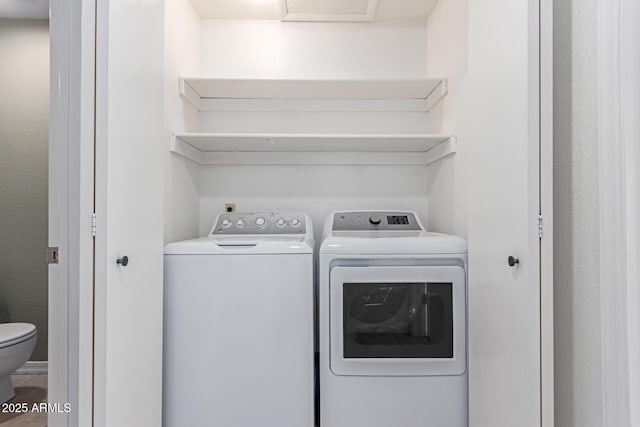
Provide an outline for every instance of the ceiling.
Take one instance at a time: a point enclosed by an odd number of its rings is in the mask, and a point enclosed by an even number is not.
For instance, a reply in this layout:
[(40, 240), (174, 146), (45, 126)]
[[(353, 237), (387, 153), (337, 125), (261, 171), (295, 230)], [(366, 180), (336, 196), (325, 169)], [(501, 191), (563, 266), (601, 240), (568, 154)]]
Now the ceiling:
[(49, 15), (49, 0), (0, 0), (0, 18), (23, 19), (48, 19)]
[[(193, 7), (202, 19), (258, 20), (319, 21), (371, 21), (375, 22), (394, 21), (425, 21), (438, 0), (191, 0)], [(0, 18), (27, 19), (48, 19), (49, 0), (0, 0)]]
[[(247, 20), (256, 19), (310, 21), (371, 21), (375, 22), (394, 21), (425, 21), (438, 0), (271, 0), (190, 0), (201, 19)], [(284, 7), (280, 2), (285, 2)]]

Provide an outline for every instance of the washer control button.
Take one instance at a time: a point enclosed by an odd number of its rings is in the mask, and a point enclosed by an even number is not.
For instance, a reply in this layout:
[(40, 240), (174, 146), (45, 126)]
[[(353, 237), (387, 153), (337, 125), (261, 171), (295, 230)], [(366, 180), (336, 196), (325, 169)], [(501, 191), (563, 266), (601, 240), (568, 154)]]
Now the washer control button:
[(257, 217), (255, 221), (256, 226), (261, 227), (263, 227), (265, 225), (266, 221), (263, 217)]
[(245, 224), (243, 220), (242, 219), (238, 219), (235, 224), (236, 227), (239, 228), (243, 228)]
[(228, 219), (223, 219), (221, 223), (221, 224), (223, 228), (227, 228), (231, 226), (231, 221)]
[(291, 226), (296, 227), (300, 226), (300, 220), (296, 218), (293, 218), (290, 222)]
[(283, 218), (279, 218), (276, 223), (277, 227), (281, 228), (285, 226), (286, 224), (286, 220)]

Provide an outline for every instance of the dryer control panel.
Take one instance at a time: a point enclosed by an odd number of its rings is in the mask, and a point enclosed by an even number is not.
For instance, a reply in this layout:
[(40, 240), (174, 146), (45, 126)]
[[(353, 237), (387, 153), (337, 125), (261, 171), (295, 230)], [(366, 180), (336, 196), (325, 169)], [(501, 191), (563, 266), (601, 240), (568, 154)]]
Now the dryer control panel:
[(384, 211), (359, 211), (357, 212), (338, 212), (334, 214), (332, 231), (424, 231), (413, 212)]
[(224, 213), (219, 215), (211, 233), (212, 236), (229, 235), (279, 235), (306, 234), (306, 227), (305, 214), (300, 212), (270, 212), (238, 212)]

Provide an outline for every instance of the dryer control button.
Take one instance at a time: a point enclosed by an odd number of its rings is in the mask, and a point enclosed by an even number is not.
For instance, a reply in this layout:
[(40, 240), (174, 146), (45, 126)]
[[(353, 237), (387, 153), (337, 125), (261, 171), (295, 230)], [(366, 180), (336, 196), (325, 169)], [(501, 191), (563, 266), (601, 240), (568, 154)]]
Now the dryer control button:
[(296, 218), (293, 218), (290, 223), (294, 227), (298, 227), (300, 224), (300, 220)]
[(223, 226), (221, 227), (227, 228), (231, 226), (231, 221), (228, 219), (224, 219), (221, 224)]
[(286, 224), (286, 220), (282, 218), (281, 218), (277, 220), (276, 225), (281, 228), (285, 226)]
[(243, 228), (245, 224), (243, 220), (242, 219), (238, 219), (235, 224), (237, 228)]
[(255, 221), (256, 226), (261, 227), (263, 227), (265, 225), (266, 221), (263, 217), (257, 217)]
[(370, 215), (369, 222), (372, 224), (376, 225), (381, 223), (382, 219), (380, 216), (376, 215), (372, 215), (371, 217)]

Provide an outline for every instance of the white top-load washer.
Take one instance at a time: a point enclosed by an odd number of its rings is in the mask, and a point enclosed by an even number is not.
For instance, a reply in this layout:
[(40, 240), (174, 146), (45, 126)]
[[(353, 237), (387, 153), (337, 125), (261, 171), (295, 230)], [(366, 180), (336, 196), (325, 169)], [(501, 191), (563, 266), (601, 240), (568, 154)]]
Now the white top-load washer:
[(219, 426), (230, 427), (265, 426), (292, 427), (310, 427), (314, 426), (313, 253), (314, 244), (311, 219), (303, 213), (295, 212), (220, 213), (208, 237), (170, 244), (165, 247), (164, 281), (163, 427)]
[(468, 427), (467, 320), (467, 245), (465, 240), (456, 236), (426, 232), (415, 213), (391, 211), (349, 212), (332, 213), (325, 223), (324, 236), (319, 255), (319, 275), (320, 421), (322, 427), (379, 427), (402, 426)]

